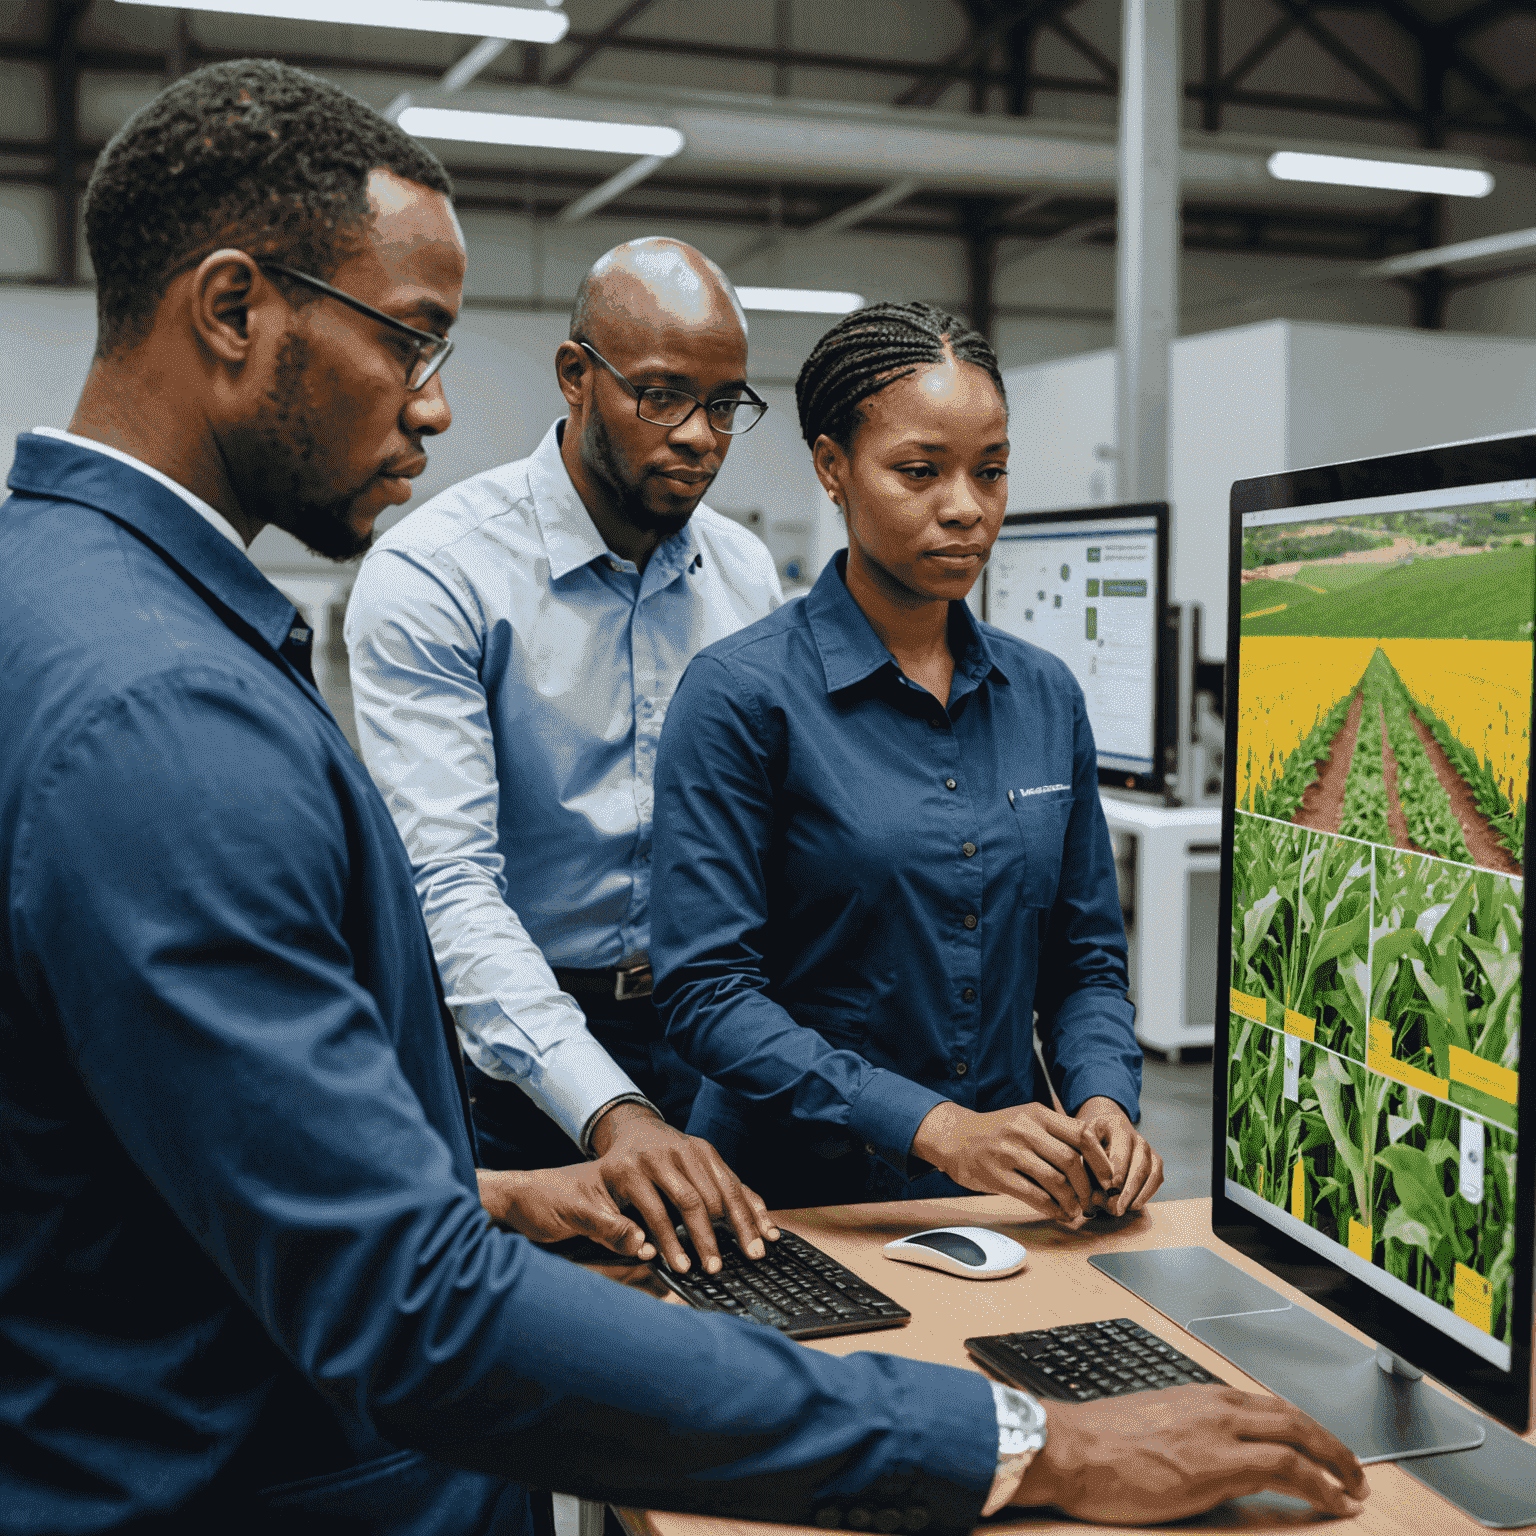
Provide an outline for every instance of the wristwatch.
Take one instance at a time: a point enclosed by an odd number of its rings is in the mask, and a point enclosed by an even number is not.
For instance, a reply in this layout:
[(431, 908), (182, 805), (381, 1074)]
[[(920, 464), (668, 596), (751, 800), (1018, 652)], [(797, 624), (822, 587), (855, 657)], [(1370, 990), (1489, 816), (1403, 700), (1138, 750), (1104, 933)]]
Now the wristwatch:
[(992, 1485), (981, 1513), (985, 1516), (993, 1514), (1010, 1502), (1030, 1465), (1047, 1442), (1047, 1419), (1044, 1407), (1034, 1396), (994, 1381), (991, 1385), (995, 1405), (998, 1429), (998, 1461)]

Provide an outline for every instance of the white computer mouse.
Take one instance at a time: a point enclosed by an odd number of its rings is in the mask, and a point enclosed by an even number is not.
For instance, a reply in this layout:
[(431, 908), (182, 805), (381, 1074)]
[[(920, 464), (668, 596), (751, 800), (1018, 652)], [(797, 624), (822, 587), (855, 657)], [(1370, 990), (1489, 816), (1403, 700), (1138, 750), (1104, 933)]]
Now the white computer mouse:
[(1027, 1263), (1027, 1250), (1013, 1239), (985, 1228), (964, 1226), (929, 1229), (886, 1244), (883, 1249), (886, 1258), (930, 1267), (951, 1274), (973, 1279), (998, 1279), (1015, 1273)]

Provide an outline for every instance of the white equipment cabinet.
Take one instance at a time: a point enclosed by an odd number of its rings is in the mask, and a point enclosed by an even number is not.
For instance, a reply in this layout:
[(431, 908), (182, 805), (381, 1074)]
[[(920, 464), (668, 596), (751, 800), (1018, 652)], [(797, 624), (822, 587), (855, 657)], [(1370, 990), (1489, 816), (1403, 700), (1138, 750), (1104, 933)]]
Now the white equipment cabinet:
[(1136, 1006), (1136, 1035), (1141, 1044), (1177, 1061), (1183, 1049), (1213, 1045), (1216, 998), (1216, 949), (1219, 896), (1221, 809), (1219, 805), (1173, 808), (1103, 792), (1100, 796), (1111, 833), (1135, 838), (1136, 850), (1130, 941), (1130, 994)]

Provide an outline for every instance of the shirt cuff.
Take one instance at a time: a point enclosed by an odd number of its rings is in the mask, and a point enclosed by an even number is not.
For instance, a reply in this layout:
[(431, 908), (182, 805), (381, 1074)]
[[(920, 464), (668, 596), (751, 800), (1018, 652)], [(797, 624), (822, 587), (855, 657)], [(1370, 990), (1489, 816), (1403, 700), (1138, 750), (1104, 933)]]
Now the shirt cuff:
[(1083, 1069), (1072, 1074), (1065, 1086), (1067, 1091), (1063, 1095), (1063, 1106), (1069, 1115), (1074, 1115), (1092, 1097), (1105, 1097), (1119, 1104), (1133, 1125), (1140, 1119), (1140, 1111), (1138, 1085), (1130, 1073), (1112, 1067), (1108, 1068), (1100, 1066)]
[(904, 1176), (910, 1177), (909, 1161), (911, 1144), (921, 1123), (936, 1106), (947, 1101), (944, 1095), (884, 1069), (875, 1069), (862, 1091), (849, 1107), (849, 1128), (864, 1140), (869, 1151), (888, 1163)]
[(640, 1095), (638, 1087), (584, 1028), (568, 1037), (539, 1059), (533, 1072), (520, 1071), (497, 1054), (495, 1043), (472, 1035), (460, 1028), (460, 1039), (466, 1056), (478, 1069), (497, 1080), (515, 1083), (580, 1147), (588, 1127), (602, 1109), (622, 1097)]
[(1030, 1411), (1030, 1404), (1027, 1397), (1015, 1389), (998, 1382), (990, 1382), (998, 1424), (998, 1465), (990, 1490), (981, 1511), (983, 1517), (991, 1516), (1006, 1506), (1015, 1495), (1033, 1460), (1009, 1454), (1005, 1444), (1005, 1431)]
[(590, 1160), (597, 1156), (591, 1145), (591, 1138), (598, 1123), (609, 1110), (623, 1103), (635, 1103), (649, 1109), (659, 1121), (665, 1123), (665, 1117), (659, 1109), (639, 1091), (622, 1093), (603, 1104), (590, 1115), (582, 1130), (579, 1145), (584, 1155)]

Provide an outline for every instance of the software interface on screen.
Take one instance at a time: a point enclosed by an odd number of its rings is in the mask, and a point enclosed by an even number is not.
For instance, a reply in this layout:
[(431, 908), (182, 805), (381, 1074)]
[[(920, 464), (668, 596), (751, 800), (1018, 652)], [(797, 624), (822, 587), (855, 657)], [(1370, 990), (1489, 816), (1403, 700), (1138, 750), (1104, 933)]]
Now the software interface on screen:
[(1083, 689), (1101, 768), (1144, 775), (1153, 772), (1156, 695), (1158, 574), (1156, 517), (1144, 514), (1114, 521), (1066, 520), (1004, 526), (989, 562), (987, 609), (989, 621), (1052, 652), (1067, 663)]
[(1510, 1370), (1525, 803), (1529, 775), (1536, 482), (1248, 514), (1243, 517), (1225, 1190), (1229, 1196), (1501, 1368)]

